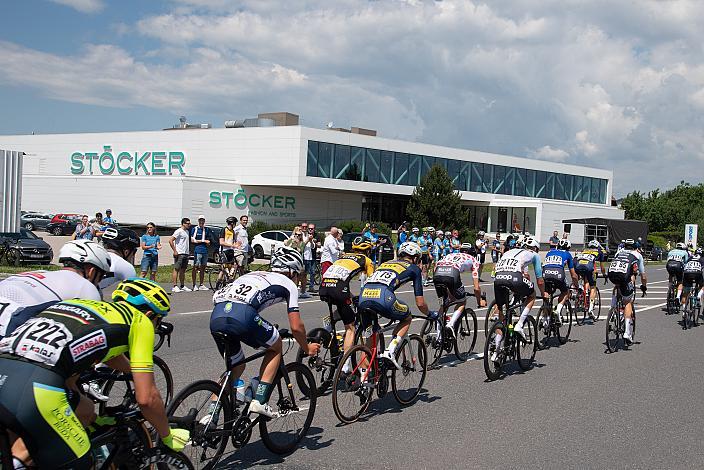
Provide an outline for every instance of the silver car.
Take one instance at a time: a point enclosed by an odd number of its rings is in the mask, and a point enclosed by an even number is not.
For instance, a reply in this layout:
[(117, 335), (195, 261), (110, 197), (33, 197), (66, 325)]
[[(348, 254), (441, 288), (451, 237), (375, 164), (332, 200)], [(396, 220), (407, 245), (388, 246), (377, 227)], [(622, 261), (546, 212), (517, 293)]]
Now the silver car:
[(37, 213), (33, 213), (29, 212), (22, 215), (20, 220), (21, 222), (21, 226), (27, 230), (33, 231), (37, 229), (44, 229), (49, 224), (52, 219), (53, 215), (49, 214)]

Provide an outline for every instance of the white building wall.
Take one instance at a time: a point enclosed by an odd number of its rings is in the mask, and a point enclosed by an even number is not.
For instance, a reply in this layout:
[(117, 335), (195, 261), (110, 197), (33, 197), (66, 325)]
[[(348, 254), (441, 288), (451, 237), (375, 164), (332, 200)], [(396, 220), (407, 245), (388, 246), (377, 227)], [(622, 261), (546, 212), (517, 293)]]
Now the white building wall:
[[(564, 225), (562, 220), (577, 218), (585, 218), (596, 217), (624, 219), (624, 211), (616, 207), (592, 204), (577, 204), (562, 201), (558, 203), (548, 202), (543, 201), (542, 204), (542, 214), (538, 217), (541, 222), (539, 235), (541, 243), (546, 243), (555, 229), (562, 236)], [(570, 239), (572, 243), (579, 244), (583, 243), (584, 239), (584, 225), (578, 224), (571, 224)]]

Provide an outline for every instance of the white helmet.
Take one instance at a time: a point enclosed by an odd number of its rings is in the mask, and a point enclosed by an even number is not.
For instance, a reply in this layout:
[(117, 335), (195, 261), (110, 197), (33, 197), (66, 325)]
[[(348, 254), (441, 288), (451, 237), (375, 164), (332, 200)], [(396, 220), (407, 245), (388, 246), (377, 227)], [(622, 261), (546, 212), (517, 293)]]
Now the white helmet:
[(419, 228), (417, 227), (413, 227), (412, 230), (413, 233), (417, 233), (419, 232)]
[(67, 243), (59, 250), (59, 262), (64, 263), (69, 260), (81, 264), (87, 264), (92, 265), (106, 273), (110, 272), (111, 259), (109, 254), (105, 248), (95, 241), (89, 240), (75, 240)]
[(485, 236), (485, 232), (483, 230), (479, 230), (481, 231), (477, 232), (477, 236), (481, 238)]
[(437, 230), (436, 233), (436, 235), (444, 235), (444, 232), (441, 230)]
[(681, 242), (680, 242), (676, 244), (676, 248), (678, 249), (685, 250), (687, 247), (685, 243)]
[(303, 259), (299, 251), (289, 247), (281, 246), (272, 253), (272, 258), (270, 268), (272, 272), (291, 272), (299, 273), (303, 271), (304, 267)]
[[(560, 239), (558, 243), (558, 248), (564, 250), (569, 250), (571, 247), (571, 242), (567, 239)], [(591, 246), (591, 242), (590, 245), (588, 246)]]
[(540, 244), (539, 243), (535, 238), (531, 237), (526, 237), (524, 241), (523, 242), (523, 247), (539, 249), (540, 248)]
[(594, 239), (590, 241), (589, 240), (588, 247), (593, 248), (598, 248), (600, 247), (600, 243), (595, 239)]
[(398, 256), (408, 256), (413, 257), (421, 255), (421, 248), (417, 243), (413, 242), (405, 242), (399, 246), (398, 251)]

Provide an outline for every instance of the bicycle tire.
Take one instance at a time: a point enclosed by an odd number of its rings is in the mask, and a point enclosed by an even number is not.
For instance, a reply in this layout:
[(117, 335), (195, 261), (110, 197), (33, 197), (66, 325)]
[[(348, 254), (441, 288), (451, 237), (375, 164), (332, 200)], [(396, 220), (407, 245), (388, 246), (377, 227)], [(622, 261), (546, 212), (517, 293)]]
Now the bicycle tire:
[[(333, 381), (333, 390), (332, 399), (333, 409), (337, 418), (344, 424), (350, 424), (358, 420), (361, 414), (365, 412), (371, 402), (373, 395), (372, 390), (365, 392), (361, 383), (354, 383), (358, 376), (358, 363), (366, 360), (368, 365), (368, 377), (378, 380), (378, 361), (373, 357), (370, 349), (366, 345), (357, 344), (344, 354), (336, 369)], [(342, 401), (351, 403), (355, 401), (359, 402), (359, 406), (352, 407), (355, 411), (349, 414), (341, 409)], [(342, 368), (349, 358), (352, 360), (352, 372), (350, 375), (343, 373)]]
[[(227, 446), (233, 422), (232, 409), (228, 394), (223, 394), (220, 399), (221, 409), (214, 429), (203, 425), (198, 422), (208, 414), (207, 409), (213, 395), (218, 396), (222, 387), (216, 382), (209, 380), (202, 380), (191, 383), (178, 393), (167, 408), (167, 412), (170, 422), (175, 418), (182, 419), (175, 422), (176, 426), (187, 430), (191, 433), (189, 445), (185, 447), (183, 453), (197, 469), (209, 470), (214, 468), (223, 454)], [(192, 404), (186, 401), (201, 392), (205, 392), (203, 396), (196, 399)], [(182, 410), (177, 414), (180, 406), (186, 402), (187, 409)], [(206, 456), (207, 449), (215, 450), (212, 456)], [(190, 416), (195, 410), (195, 415)]]
[(502, 351), (499, 350), (497, 362), (491, 361), (490, 359), (495, 350), (495, 339), (497, 330), (501, 330), (504, 344), (508, 339), (506, 334), (507, 330), (503, 322), (499, 321), (494, 321), (489, 330), (489, 335), (486, 339), (484, 350), (484, 356), (483, 360), (485, 373), (486, 373), (488, 380), (492, 381), (496, 380), (501, 376), (503, 364), (505, 363), (505, 357)]
[[(394, 396), (399, 404), (406, 406), (410, 405), (416, 401), (421, 392), (427, 373), (427, 350), (423, 341), (419, 335), (415, 334), (411, 334), (395, 352), (396, 360), (402, 369), (393, 369), (391, 375), (391, 383)], [(399, 385), (399, 381), (400, 377), (408, 377), (415, 372), (419, 376), (419, 380), (415, 379), (409, 380), (409, 384), (414, 386), (409, 387), (407, 394)]]
[(575, 303), (574, 315), (576, 324), (579, 326), (583, 325), (585, 323), (588, 313), (588, 308), (585, 304), (584, 289), (580, 287), (577, 292)]
[(538, 339), (538, 347), (540, 350), (549, 349), (549, 341), (552, 334), (552, 302), (554, 298), (551, 295), (550, 302), (543, 302), (539, 310), (538, 317), (538, 322), (544, 322), (546, 317), (550, 319), (550, 326), (546, 328), (543, 323), (539, 328), (538, 333), (543, 333), (543, 337)]
[(593, 321), (595, 322), (599, 320), (601, 312), (601, 295), (600, 291), (597, 286), (596, 290), (595, 303), (594, 301)]
[[(458, 360), (465, 361), (469, 358), (476, 344), (477, 336), (477, 318), (475, 312), (470, 307), (465, 307), (463, 312), (455, 324), (454, 331), (455, 334), (454, 347), (455, 354)], [(469, 347), (465, 346), (469, 343)]]
[(567, 300), (560, 314), (561, 324), (557, 326), (557, 335), (560, 346), (566, 344), (569, 339), (572, 327), (572, 321), (573, 317), (572, 312), (572, 308), (569, 300)]
[(538, 349), (537, 330), (537, 323), (532, 315), (527, 315), (524, 325), (524, 331), (527, 337), (527, 341), (523, 339), (520, 335), (516, 336), (516, 359), (520, 368), (524, 371), (533, 369), (535, 356)]
[(622, 335), (620, 323), (618, 308), (613, 308), (612, 306), (607, 317), (606, 328), (606, 345), (609, 352), (613, 353), (617, 351), (619, 342), (620, 342)]
[[(154, 373), (154, 379), (165, 406), (169, 404), (173, 396), (173, 376), (167, 364), (160, 356), (153, 355)], [(102, 394), (106, 396), (110, 397), (116, 384), (125, 384), (124, 391), (119, 394), (121, 398), (121, 404), (134, 407), (137, 403), (132, 386), (123, 381), (107, 380), (102, 387)], [(115, 405), (115, 402), (108, 400), (108, 402), (101, 402), (99, 408), (100, 414), (104, 414), (106, 407)]]
[(674, 303), (674, 287), (672, 283), (672, 279), (671, 278), (668, 286), (668, 290), (666, 298), (666, 307), (665, 311), (666, 315), (670, 315), (674, 314), (674, 308), (675, 310)]
[[(128, 435), (130, 435), (129, 443), (129, 447), (125, 449), (121, 449), (117, 454), (111, 455), (112, 461), (111, 468), (119, 469), (142, 468), (149, 468), (141, 465), (145, 463), (143, 459), (149, 450), (154, 448), (154, 442), (147, 428), (146, 421), (129, 421), (119, 426), (129, 428)], [(98, 451), (102, 446), (106, 446), (110, 453), (114, 452), (115, 436), (112, 432), (107, 432), (102, 436), (98, 435), (91, 439), (91, 452), (95, 461)], [(143, 452), (135, 448), (140, 445), (143, 449)]]
[[(287, 383), (285, 376), (279, 372), (274, 382), (272, 393), (269, 403), (280, 416), (273, 419), (260, 419), (259, 424), (260, 435), (265, 446), (272, 452), (279, 455), (284, 455), (293, 452), (301, 441), (306, 435), (314, 418), (317, 400), (317, 394), (304, 394), (301, 389), (298, 393), (294, 389), (294, 385), (305, 381), (307, 390), (315, 389), (315, 380), (311, 371), (305, 366), (297, 362), (292, 362), (285, 365), (286, 370), (289, 375)], [(300, 421), (296, 419), (299, 412), (306, 410), (304, 421), (301, 426), (286, 432), (271, 431), (283, 423), (295, 423), (296, 427)], [(289, 438), (284, 441), (278, 439), (283, 435)], [(305, 409), (304, 404), (309, 405)]]
[(157, 468), (160, 470), (176, 469), (181, 470), (194, 470), (194, 467), (190, 459), (180, 452), (175, 452), (165, 448), (161, 448), (157, 450), (162, 457), (162, 461), (157, 463)]
[(433, 368), (439, 361), (443, 352), (443, 344), (439, 344), (439, 339), (437, 333), (439, 326), (440, 320), (435, 320), (428, 318), (426, 318), (423, 323), (420, 335), (426, 347), (431, 349), (432, 359), (430, 364)]
[(208, 276), (208, 282), (210, 289), (214, 291), (219, 290), (218, 278), (219, 276), (220, 270), (219, 266), (217, 270), (210, 267), (206, 267), (207, 272)]
[[(498, 320), (498, 315), (499, 311), (493, 312), (494, 307), (497, 307), (495, 299), (489, 305), (485, 316), (484, 327), (485, 338), (487, 338), (489, 330), (488, 327), (496, 321)], [(493, 317), (496, 316), (496, 318)]]
[[(309, 343), (313, 342), (321, 344), (319, 355), (315, 356), (309, 356), (300, 346), (296, 355), (296, 362), (304, 365), (312, 372), (316, 385), (317, 383), (316, 395), (319, 396), (323, 395), (331, 385), (333, 375), (337, 365), (337, 358), (332, 356), (331, 342), (334, 335), (324, 328), (315, 328), (308, 333), (307, 338)], [(302, 381), (298, 384), (304, 394), (308, 395), (307, 384)]]

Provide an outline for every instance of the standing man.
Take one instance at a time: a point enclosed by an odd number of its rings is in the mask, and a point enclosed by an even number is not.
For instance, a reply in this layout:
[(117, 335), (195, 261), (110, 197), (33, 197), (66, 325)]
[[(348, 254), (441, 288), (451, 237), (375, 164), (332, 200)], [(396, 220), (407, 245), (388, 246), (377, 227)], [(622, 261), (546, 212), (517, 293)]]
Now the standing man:
[(140, 277), (146, 278), (148, 270), (150, 272), (150, 279), (155, 281), (158, 268), (158, 253), (162, 246), (161, 244), (160, 237), (156, 232), (155, 224), (152, 222), (148, 222), (146, 227), (147, 231), (140, 237), (140, 246), (144, 252), (140, 267), (141, 271)]
[[(199, 290), (204, 291), (210, 290), (204, 284), (204, 274), (208, 259), (208, 247), (211, 243), (212, 231), (207, 227), (205, 227), (205, 215), (200, 215), (198, 219), (198, 225), (191, 228), (190, 235), (190, 242), (194, 244), (194, 262), (192, 274), (193, 291)], [(196, 274), (199, 273), (199, 286), (196, 285)]]
[(102, 236), (104, 232), (107, 227), (107, 225), (104, 221), (102, 214), (99, 212), (97, 212), (93, 221), (91, 225), (94, 235), (99, 241)]
[(92, 240), (94, 235), (93, 229), (89, 223), (88, 216), (84, 214), (81, 218), (81, 222), (77, 225), (75, 230), (72, 236), (72, 240), (78, 240), (83, 239), (88, 240)]
[(317, 293), (315, 286), (315, 275), (317, 259), (317, 250), (320, 246), (320, 243), (317, 239), (317, 235), (315, 229), (315, 225), (311, 223), (308, 226), (308, 236), (306, 246), (304, 250), (304, 263), (309, 276), (308, 279), (309, 282), (308, 289), (311, 294)]
[(328, 268), (338, 259), (341, 252), (338, 240), (338, 229), (335, 227), (331, 227), (331, 231), (325, 238), (321, 255), (321, 275), (324, 275)]
[[(191, 223), (189, 218), (183, 218), (181, 221), (181, 227), (174, 232), (169, 242), (169, 244), (173, 252), (174, 260), (174, 267), (172, 275), (173, 286), (172, 293), (185, 292), (189, 292), (192, 290), (185, 285), (185, 273), (188, 263), (190, 247), (190, 231)], [(176, 282), (180, 282), (180, 288), (178, 283)]]
[(394, 251), (397, 252), (399, 246), (407, 241), (408, 241), (408, 234), (406, 224), (405, 222), (399, 226), (398, 231), (398, 239)]
[(485, 282), (481, 278), (483, 267), (485, 262), (486, 248), (487, 242), (486, 244), (485, 235), (486, 235), (484, 231), (479, 231), (477, 234), (477, 239), (475, 243), (476, 248), (479, 259), (479, 266), (478, 273), (480, 282)]
[(491, 253), (492, 258), (492, 262), (495, 264), (497, 263), (500, 257), (501, 251), (501, 247), (500, 232), (496, 232), (495, 238), (492, 242)]
[(451, 233), (451, 237), (449, 242), (450, 244), (450, 253), (459, 253), (460, 251), (461, 243), (459, 238), (459, 234), (458, 230), (452, 228)]
[(369, 230), (362, 235), (371, 242), (373, 246), (371, 253), (372, 260), (375, 270), (379, 262), (379, 248), (380, 244), (379, 237), (377, 233), (377, 226), (374, 222), (370, 226)]
[(418, 239), (417, 242), (421, 249), (421, 268), (423, 283), (424, 287), (428, 285), (428, 271), (430, 263), (430, 250), (432, 246), (433, 242), (432, 238), (429, 234), (429, 228), (424, 226), (422, 234)]
[(308, 222), (304, 222), (300, 224), (301, 229), (302, 253), (304, 260), (304, 268), (301, 273), (300, 278), (300, 298), (308, 298), (311, 296), (305, 291), (307, 290), (308, 274), (309, 265), (307, 261), (306, 254), (306, 249), (309, 250), (308, 245), (309, 240), (308, 229)]
[(549, 245), (551, 249), (556, 249), (558, 244), (560, 240), (558, 236), (558, 232), (559, 231), (555, 230), (552, 235), (549, 239)]
[(234, 228), (235, 244), (235, 248), (243, 251), (244, 253), (243, 260), (241, 265), (245, 273), (248, 272), (250, 246), (247, 228), (249, 219), (247, 215), (242, 215), (239, 220), (239, 224)]
[(103, 222), (108, 225), (113, 225), (113, 226), (117, 224), (116, 220), (112, 217), (112, 213), (111, 209), (106, 209), (105, 213), (105, 217), (103, 218)]

